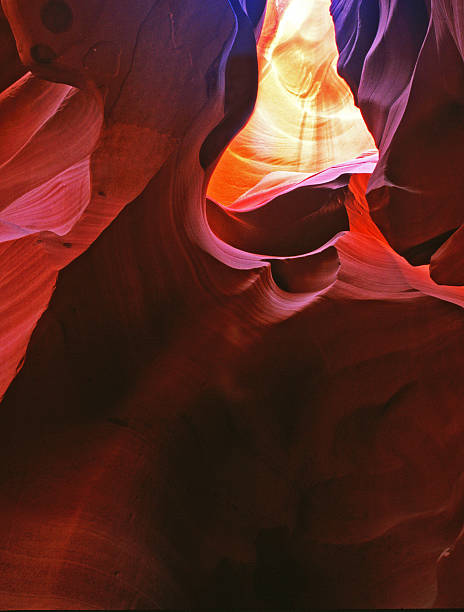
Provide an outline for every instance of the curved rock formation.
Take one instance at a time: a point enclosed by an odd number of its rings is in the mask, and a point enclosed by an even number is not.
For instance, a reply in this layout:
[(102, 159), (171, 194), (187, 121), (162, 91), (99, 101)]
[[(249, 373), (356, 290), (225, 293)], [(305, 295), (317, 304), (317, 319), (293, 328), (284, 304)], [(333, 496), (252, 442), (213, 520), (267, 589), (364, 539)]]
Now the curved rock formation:
[[(461, 37), (463, 13), (457, 2), (450, 0), (374, 1), (364, 0), (333, 0), (331, 9), (334, 19), (340, 53), (339, 70), (352, 88), (365, 120), (375, 139), (380, 152), (380, 159), (367, 188), (370, 214), (394, 248), (414, 264), (427, 264), (434, 253), (462, 223), (460, 199), (463, 190), (461, 157), (464, 70)], [(457, 248), (460, 238), (454, 238), (447, 249), (436, 254), (432, 270), (433, 278), (440, 284), (462, 285), (463, 277), (458, 271), (451, 275), (448, 263), (449, 252)], [(401, 53), (396, 51), (400, 43)]]
[[(461, 180), (448, 156), (460, 151), (451, 126), (440, 141), (433, 137), (458, 91), (461, 46), (458, 3), (331, 1), (340, 55), (339, 66), (380, 149), (314, 173), (314, 168), (272, 171), (230, 204), (205, 195), (220, 154), (252, 114), (258, 86), (257, 36), (269, 36), (262, 0), (143, 0), (128, 10), (126, 2), (1, 0), (25, 69), (14, 54), (6, 21), (0, 39), (14, 59), (1, 75), (0, 120), (6, 136), (0, 145), (0, 340), (2, 411), (1, 455), (0, 604), (1, 609), (66, 609), (392, 607), (462, 606), (463, 436), (464, 286), (458, 286), (459, 231), (440, 247), (446, 235), (460, 224), (456, 200)], [(276, 18), (291, 5), (275, 1), (267, 14)], [(445, 93), (429, 83), (439, 73), (449, 86)], [(400, 56), (394, 49), (410, 30)], [(430, 97), (422, 96), (428, 73)], [(436, 198), (442, 192), (440, 223)]]
[(221, 159), (208, 186), (208, 193), (211, 198), (228, 205), (271, 173), (277, 171), (315, 173), (375, 148), (373, 141), (352, 101), (352, 95), (345, 82), (336, 73), (337, 48), (329, 11), (330, 0), (269, 0), (266, 17), (258, 44), (258, 56), (260, 72), (256, 111), (244, 129), (234, 140)]

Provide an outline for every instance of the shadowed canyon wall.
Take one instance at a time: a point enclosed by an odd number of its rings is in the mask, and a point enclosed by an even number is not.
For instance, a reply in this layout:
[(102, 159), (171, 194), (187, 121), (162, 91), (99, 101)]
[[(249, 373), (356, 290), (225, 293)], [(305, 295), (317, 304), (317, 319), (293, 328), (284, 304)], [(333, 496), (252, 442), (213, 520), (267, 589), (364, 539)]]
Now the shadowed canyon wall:
[[(464, 282), (461, 270), (461, 112), (464, 102), (463, 44), (464, 14), (458, 0), (314, 0), (310, 2), (247, 0), (142, 0), (129, 6), (124, 0), (2, 0), (0, 39), (6, 61), (0, 70), (0, 174), (0, 373), (2, 421), (0, 452), (0, 609), (70, 609), (392, 607), (462, 606), (464, 491), (464, 378)], [(334, 70), (335, 52), (329, 9), (335, 26), (340, 81)]]

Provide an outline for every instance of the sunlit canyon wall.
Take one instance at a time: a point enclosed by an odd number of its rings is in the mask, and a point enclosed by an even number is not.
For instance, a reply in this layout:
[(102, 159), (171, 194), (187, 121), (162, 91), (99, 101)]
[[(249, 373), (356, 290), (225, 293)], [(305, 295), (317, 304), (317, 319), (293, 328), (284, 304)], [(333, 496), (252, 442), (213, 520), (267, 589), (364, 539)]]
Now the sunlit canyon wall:
[(255, 111), (243, 131), (236, 137), (222, 157), (208, 185), (208, 196), (222, 204), (230, 204), (263, 179), (269, 184), (273, 178), (278, 185), (285, 178), (273, 172), (294, 172), (315, 173), (374, 149), (375, 145), (362, 119), (360, 112), (354, 105), (352, 95), (346, 83), (338, 76), (336, 66), (338, 56), (333, 25), (329, 10), (330, 0), (273, 0), (268, 3), (266, 16), (258, 43), (259, 85)]
[(463, 606), (464, 426), (462, 229), (464, 72), (463, 59), (464, 12), (458, 0), (274, 0), (228, 0), (45, 0), (2, 0), (0, 93), (0, 365), (1, 404), (0, 609), (257, 609)]

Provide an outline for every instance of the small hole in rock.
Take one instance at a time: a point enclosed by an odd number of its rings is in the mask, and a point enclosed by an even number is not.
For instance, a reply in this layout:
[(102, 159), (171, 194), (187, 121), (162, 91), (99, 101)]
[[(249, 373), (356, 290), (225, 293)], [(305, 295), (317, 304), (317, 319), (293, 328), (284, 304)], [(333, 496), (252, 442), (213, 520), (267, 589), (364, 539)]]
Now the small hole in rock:
[(71, 29), (73, 22), (73, 14), (72, 10), (68, 4), (61, 0), (52, 0), (45, 4), (41, 11), (41, 20), (45, 27), (50, 31), (56, 34), (65, 32)]
[(32, 59), (36, 62), (40, 64), (47, 64), (51, 63), (55, 60), (57, 56), (53, 49), (47, 45), (37, 44), (31, 48), (30, 52)]

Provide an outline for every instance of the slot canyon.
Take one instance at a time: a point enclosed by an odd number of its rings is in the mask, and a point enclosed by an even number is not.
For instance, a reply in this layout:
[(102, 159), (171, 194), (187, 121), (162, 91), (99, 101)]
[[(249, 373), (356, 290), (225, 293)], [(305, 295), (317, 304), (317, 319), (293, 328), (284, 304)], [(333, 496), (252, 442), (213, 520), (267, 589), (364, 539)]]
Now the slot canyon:
[(0, 17), (0, 368), (0, 610), (22, 610), (408, 608), (464, 608), (464, 203), (464, 6), (456, 0), (1, 0)]

